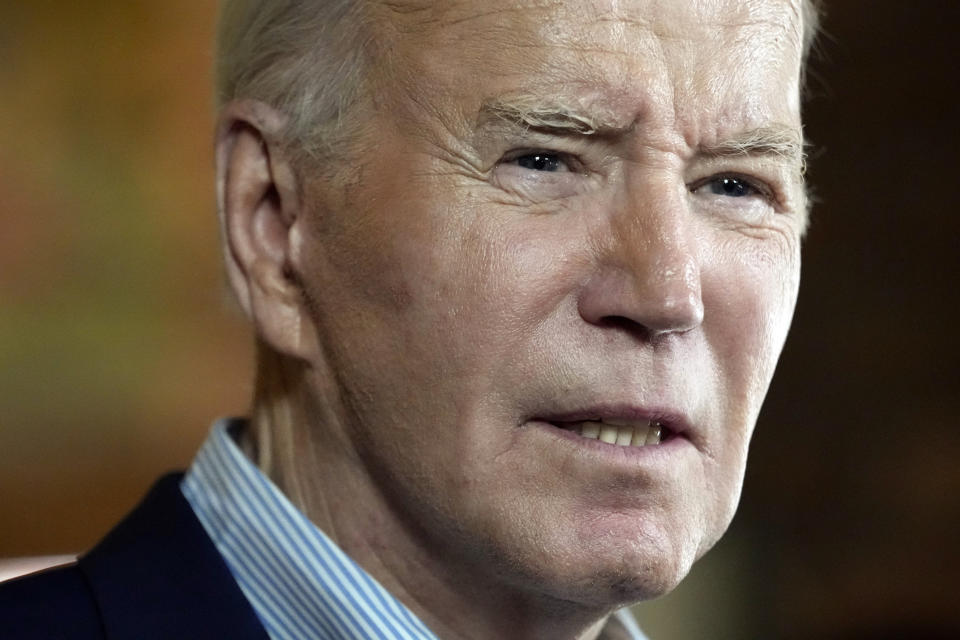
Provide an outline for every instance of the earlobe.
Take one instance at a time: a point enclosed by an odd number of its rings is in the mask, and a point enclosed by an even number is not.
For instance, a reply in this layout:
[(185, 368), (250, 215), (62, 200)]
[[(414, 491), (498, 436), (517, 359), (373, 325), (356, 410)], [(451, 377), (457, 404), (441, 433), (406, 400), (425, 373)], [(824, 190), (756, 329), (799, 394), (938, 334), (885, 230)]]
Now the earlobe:
[(303, 296), (297, 278), (293, 276), (290, 263), (292, 237), (301, 206), (296, 175), (285, 158), (280, 142), (284, 124), (283, 116), (267, 105), (253, 101), (238, 101), (227, 105), (222, 111), (217, 138), (217, 195), (224, 255), (229, 282), (241, 306), (253, 323), (260, 337), (278, 351), (296, 357), (307, 357), (302, 331)]

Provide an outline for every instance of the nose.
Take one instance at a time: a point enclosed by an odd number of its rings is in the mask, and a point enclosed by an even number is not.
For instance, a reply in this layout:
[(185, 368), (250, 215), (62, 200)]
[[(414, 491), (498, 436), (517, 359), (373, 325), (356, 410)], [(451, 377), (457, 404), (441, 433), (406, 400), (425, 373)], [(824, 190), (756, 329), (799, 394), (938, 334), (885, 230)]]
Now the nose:
[(596, 325), (627, 327), (650, 338), (687, 332), (703, 323), (704, 309), (701, 288), (701, 264), (685, 190), (649, 186), (626, 198), (623, 205), (611, 214), (594, 247), (595, 254), (594, 269), (582, 290), (578, 302), (579, 313), (584, 320)]

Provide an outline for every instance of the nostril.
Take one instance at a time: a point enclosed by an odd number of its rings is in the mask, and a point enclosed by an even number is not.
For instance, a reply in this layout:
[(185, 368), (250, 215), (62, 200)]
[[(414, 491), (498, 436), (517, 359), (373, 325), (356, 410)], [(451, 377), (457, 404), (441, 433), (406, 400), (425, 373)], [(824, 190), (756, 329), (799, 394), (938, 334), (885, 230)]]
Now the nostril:
[(647, 340), (655, 335), (646, 327), (624, 316), (606, 316), (593, 323), (600, 327), (620, 330), (629, 333), (635, 334)]

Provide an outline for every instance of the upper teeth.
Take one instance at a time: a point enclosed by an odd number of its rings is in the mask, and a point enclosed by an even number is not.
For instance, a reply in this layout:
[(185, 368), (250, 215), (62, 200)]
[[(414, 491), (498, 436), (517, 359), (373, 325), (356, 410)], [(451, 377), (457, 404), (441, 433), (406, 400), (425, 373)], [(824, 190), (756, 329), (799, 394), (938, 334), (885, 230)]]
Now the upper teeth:
[(569, 428), (584, 437), (594, 439), (598, 439), (604, 442), (621, 446), (640, 446), (660, 444), (662, 435), (662, 425), (655, 421), (618, 421), (607, 422), (587, 421), (563, 424), (563, 428)]

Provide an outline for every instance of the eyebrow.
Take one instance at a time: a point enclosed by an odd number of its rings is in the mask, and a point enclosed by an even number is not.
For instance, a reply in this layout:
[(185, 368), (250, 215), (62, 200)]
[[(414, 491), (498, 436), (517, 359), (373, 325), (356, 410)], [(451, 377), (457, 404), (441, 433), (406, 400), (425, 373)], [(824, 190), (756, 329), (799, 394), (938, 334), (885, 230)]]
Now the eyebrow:
[(601, 114), (590, 115), (557, 99), (545, 102), (539, 98), (522, 96), (509, 99), (498, 98), (485, 101), (480, 107), (480, 123), (500, 122), (517, 127), (562, 135), (612, 135), (629, 130), (632, 126), (619, 124), (611, 117), (605, 117)]
[[(480, 125), (498, 122), (525, 130), (530, 129), (548, 134), (611, 137), (626, 133), (634, 129), (635, 123), (626, 124), (619, 122), (613, 117), (602, 113), (588, 114), (558, 99), (545, 102), (539, 97), (520, 97), (490, 99), (481, 104), (479, 121)], [(710, 158), (753, 156), (757, 157), (770, 156), (787, 161), (796, 166), (799, 174), (803, 176), (806, 166), (806, 149), (801, 130), (785, 124), (775, 123), (740, 132), (714, 143), (699, 145), (696, 150), (699, 155)]]
[(773, 124), (748, 130), (712, 144), (700, 145), (698, 151), (703, 157), (767, 156), (781, 158), (796, 164), (801, 174), (806, 170), (806, 148), (801, 131), (797, 128), (782, 124)]

